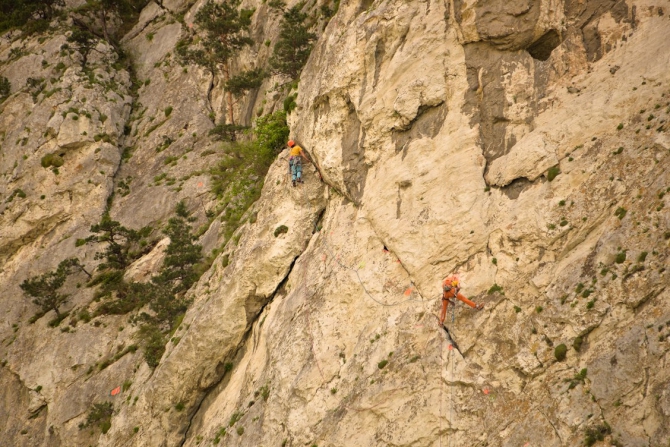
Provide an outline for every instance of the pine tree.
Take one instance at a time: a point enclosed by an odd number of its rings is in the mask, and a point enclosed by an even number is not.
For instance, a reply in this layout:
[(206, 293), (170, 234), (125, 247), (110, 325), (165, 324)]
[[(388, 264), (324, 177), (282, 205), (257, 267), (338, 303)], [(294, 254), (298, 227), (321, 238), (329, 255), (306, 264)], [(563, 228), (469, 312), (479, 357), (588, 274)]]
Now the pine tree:
[[(228, 0), (218, 4), (210, 0), (197, 12), (195, 19), (196, 23), (204, 32), (204, 36), (197, 49), (188, 49), (188, 42), (182, 42), (178, 47), (178, 52), (184, 60), (200, 65), (210, 70), (214, 74), (218, 72), (220, 66), (224, 79), (224, 86), (231, 81), (231, 70), (230, 63), (232, 59), (244, 47), (253, 44), (253, 40), (247, 35), (254, 10), (238, 9), (241, 0)], [(227, 94), (229, 124), (234, 125), (233, 106), (233, 92), (228, 89)]]
[(42, 314), (54, 309), (58, 319), (62, 316), (58, 308), (65, 303), (70, 296), (57, 291), (63, 286), (69, 275), (72, 263), (71, 258), (60, 262), (56, 270), (37, 276), (27, 279), (20, 284), (21, 289), (28, 295), (33, 298), (33, 303), (41, 307)]
[(141, 240), (150, 234), (152, 228), (146, 227), (139, 230), (128, 229), (110, 218), (109, 214), (105, 213), (100, 223), (91, 226), (90, 231), (95, 234), (84, 240), (84, 243), (95, 242), (108, 244), (104, 251), (95, 253), (95, 260), (102, 259), (106, 261), (98, 265), (98, 269), (103, 270), (108, 269), (123, 270), (138, 257), (143, 253), (140, 244)]
[(202, 260), (202, 246), (194, 243), (197, 239), (191, 232), (190, 224), (193, 220), (186, 208), (184, 202), (179, 202), (176, 207), (176, 217), (169, 219), (168, 224), (164, 232), (170, 239), (170, 243), (167, 248), (162, 270), (155, 283), (172, 283), (172, 292), (177, 293), (188, 290), (197, 280), (199, 276), (194, 267)]
[(73, 44), (82, 56), (82, 67), (86, 66), (88, 55), (90, 51), (94, 49), (98, 42), (95, 35), (89, 31), (78, 27), (74, 27), (70, 35), (67, 39), (67, 42)]
[(227, 82), (225, 83), (224, 88), (234, 96), (239, 97), (254, 89), (259, 88), (267, 75), (264, 70), (260, 68), (245, 71), (233, 77)]
[(285, 12), (284, 13), (280, 27), (280, 37), (274, 48), (273, 55), (269, 61), (274, 73), (283, 75), (293, 80), (298, 78), (311, 52), (313, 42), (316, 38), (315, 34), (310, 32), (308, 27), (304, 23), (307, 18), (307, 14), (301, 12), (302, 4), (298, 4)]
[(54, 17), (58, 8), (65, 5), (64, 0), (0, 0), (0, 32), (16, 27), (24, 27), (28, 32), (45, 30), (47, 28), (50, 20)]

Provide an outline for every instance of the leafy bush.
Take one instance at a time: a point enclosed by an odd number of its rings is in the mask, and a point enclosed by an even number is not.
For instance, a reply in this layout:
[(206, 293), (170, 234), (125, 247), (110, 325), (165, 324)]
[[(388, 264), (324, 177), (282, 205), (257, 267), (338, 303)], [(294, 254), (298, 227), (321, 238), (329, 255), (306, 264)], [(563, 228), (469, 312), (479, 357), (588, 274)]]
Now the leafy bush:
[(388, 361), (387, 360), (383, 360), (379, 362), (377, 366), (378, 366), (378, 369), (383, 369), (388, 363)]
[(614, 213), (620, 220), (624, 218), (627, 213), (627, 211), (626, 209), (622, 207), (618, 207)]
[(581, 336), (577, 336), (573, 342), (573, 348), (578, 352), (580, 351), (583, 343), (583, 339)]
[(619, 264), (623, 263), (626, 259), (626, 250), (623, 250), (617, 254), (615, 258), (615, 262)]
[(288, 232), (288, 227), (284, 225), (281, 225), (275, 229), (274, 233), (274, 237), (278, 237), (280, 234), (284, 234)]
[(496, 284), (495, 284), (488, 290), (488, 294), (490, 295), (495, 293), (498, 292), (502, 293), (503, 288), (500, 286)]
[(286, 121), (286, 113), (283, 111), (277, 111), (272, 114), (266, 115), (257, 119), (254, 133), (259, 150), (263, 155), (264, 159), (268, 159), (275, 154), (279, 152), (284, 148), (289, 135), (289, 128)]
[(550, 182), (554, 180), (560, 173), (560, 168), (557, 166), (555, 166), (548, 169), (547, 174), (547, 180)]
[(41, 166), (45, 168), (53, 167), (57, 168), (63, 166), (64, 160), (61, 155), (54, 153), (48, 154), (41, 158)]
[(11, 84), (7, 77), (1, 76), (0, 77), (0, 101), (2, 101), (8, 97), (10, 93), (11, 89)]
[(606, 435), (611, 434), (611, 428), (606, 422), (602, 424), (595, 427), (590, 427), (585, 430), (585, 439), (584, 441), (585, 445), (589, 447), (594, 445), (598, 441), (602, 441)]
[(561, 344), (555, 347), (554, 353), (557, 360), (557, 361), (561, 361), (565, 360), (567, 352), (567, 348), (565, 344)]
[(288, 136), (288, 128), (284, 112), (277, 112), (257, 119), (254, 131), (255, 140), (251, 142), (244, 142), (228, 143), (224, 145), (224, 157), (215, 167), (210, 170), (211, 182), (211, 190), (218, 198), (220, 202), (219, 209), (224, 210), (221, 220), (225, 223), (223, 233), (226, 241), (230, 238), (242, 222), (242, 217), (249, 208), (260, 196), (262, 188), (262, 181), (275, 158), (277, 151), (283, 147)]

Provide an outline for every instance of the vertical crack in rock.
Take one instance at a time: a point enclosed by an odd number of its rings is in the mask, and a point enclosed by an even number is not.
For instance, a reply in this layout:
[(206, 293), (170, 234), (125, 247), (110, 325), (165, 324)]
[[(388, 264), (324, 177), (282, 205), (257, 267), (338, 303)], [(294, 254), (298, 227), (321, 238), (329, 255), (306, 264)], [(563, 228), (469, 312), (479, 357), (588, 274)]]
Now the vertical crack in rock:
[[(249, 323), (247, 328), (235, 350), (231, 352), (229, 358), (237, 358), (246, 345), (253, 331), (254, 324), (258, 321), (266, 307), (273, 302), (278, 293), (285, 287), (298, 259), (304, 254), (304, 249), (302, 253), (294, 258), (285, 276), (281, 280), (271, 295), (266, 301), (258, 310), (253, 318)], [(220, 392), (225, 392), (225, 389), (218, 389), (219, 386), (232, 372), (228, 372), (220, 377), (220, 379), (204, 390), (188, 419), (188, 422), (184, 431), (183, 437), (181, 441), (178, 445), (182, 447), (188, 439), (190, 429), (194, 420), (198, 415), (202, 405), (213, 390), (218, 390)], [(247, 316), (251, 315), (247, 308)], [(224, 363), (228, 358), (222, 360)]]

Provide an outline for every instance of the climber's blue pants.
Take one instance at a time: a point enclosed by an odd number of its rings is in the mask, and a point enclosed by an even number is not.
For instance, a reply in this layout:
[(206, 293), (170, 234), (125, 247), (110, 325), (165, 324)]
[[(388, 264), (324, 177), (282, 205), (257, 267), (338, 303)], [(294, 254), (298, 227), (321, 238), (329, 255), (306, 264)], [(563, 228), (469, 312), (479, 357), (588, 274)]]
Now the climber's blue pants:
[(292, 179), (294, 181), (296, 181), (296, 179), (300, 180), (301, 179), (302, 171), (302, 165), (300, 161), (301, 160), (290, 160), (290, 164)]

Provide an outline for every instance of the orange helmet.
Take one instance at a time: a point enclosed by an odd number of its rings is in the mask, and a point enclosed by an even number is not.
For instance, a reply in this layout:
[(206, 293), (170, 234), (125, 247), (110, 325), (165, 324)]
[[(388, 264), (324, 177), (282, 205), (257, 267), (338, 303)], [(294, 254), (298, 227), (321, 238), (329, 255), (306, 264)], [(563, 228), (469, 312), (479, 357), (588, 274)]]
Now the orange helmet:
[(288, 144), (288, 146), (292, 148), (293, 147), (295, 146), (295, 142), (293, 140), (289, 140), (287, 144)]

